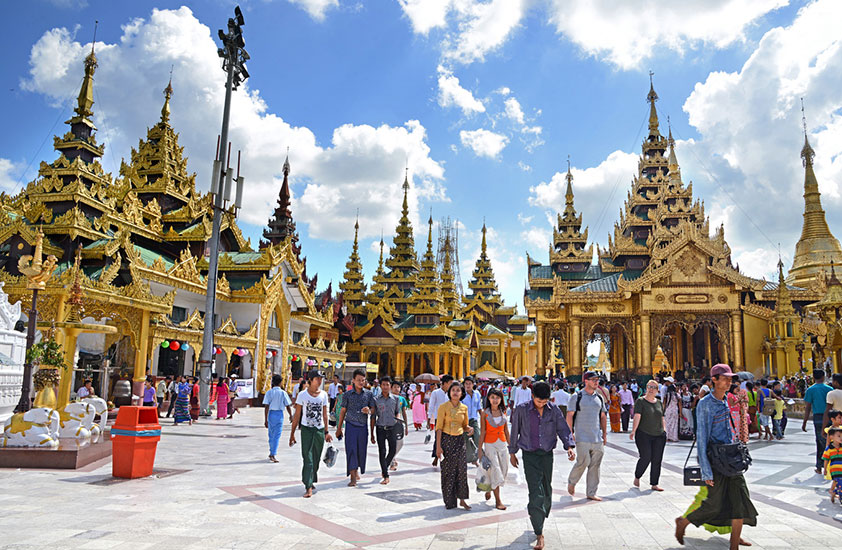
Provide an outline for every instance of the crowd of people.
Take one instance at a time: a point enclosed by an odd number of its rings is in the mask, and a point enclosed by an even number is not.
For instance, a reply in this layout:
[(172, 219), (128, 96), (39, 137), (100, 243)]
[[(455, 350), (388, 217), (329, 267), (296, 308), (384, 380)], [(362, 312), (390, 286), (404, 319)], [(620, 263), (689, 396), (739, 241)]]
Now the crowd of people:
[[(752, 435), (765, 442), (784, 439), (787, 426), (787, 407), (793, 397), (802, 397), (810, 414), (803, 416), (802, 429), (812, 420), (816, 439), (816, 471), (831, 481), (831, 501), (842, 500), (842, 374), (832, 375), (832, 387), (824, 383), (825, 373), (816, 369), (808, 379), (740, 379), (727, 365), (715, 365), (698, 383), (663, 373), (640, 386), (636, 379), (608, 381), (595, 372), (586, 372), (577, 384), (560, 377), (537, 381), (525, 376), (515, 383), (505, 380), (455, 380), (447, 374), (432, 384), (393, 381), (388, 377), (370, 381), (363, 370), (356, 370), (348, 383), (336, 377), (328, 383), (319, 371), (310, 371), (288, 395), (278, 374), (273, 377), (271, 390), (264, 395), (265, 423), (269, 436), (269, 461), (275, 462), (286, 413), (291, 423), (289, 445), (301, 444), (304, 498), (313, 496), (325, 445), (335, 438), (344, 444), (348, 487), (355, 487), (366, 470), (367, 446), (377, 444), (381, 484), (387, 485), (398, 466), (398, 455), (408, 431), (427, 431), (426, 443), (431, 444), (432, 465), (440, 468), (442, 498), (447, 509), (461, 507), (470, 511), (468, 465), (476, 467), (476, 489), (499, 510), (506, 510), (502, 492), (511, 467), (522, 469), (529, 495), (527, 510), (536, 538), (535, 549), (544, 549), (543, 525), (551, 509), (554, 450), (560, 440), (572, 465), (567, 478), (567, 492), (575, 496), (578, 483), (585, 477), (584, 497), (599, 502), (598, 490), (608, 431), (628, 434), (640, 453), (634, 469), (633, 486), (639, 489), (648, 469), (648, 485), (653, 492), (661, 492), (660, 477), (666, 443), (695, 439), (702, 479), (704, 483), (684, 515), (676, 520), (676, 538), (683, 544), (685, 530), (690, 524), (730, 536), (731, 550), (748, 543), (741, 536), (743, 525), (755, 525), (757, 516), (743, 475), (723, 475), (709, 457), (708, 448), (735, 442), (748, 443)], [(145, 385), (144, 404), (164, 410), (167, 399), (176, 424), (199, 419), (199, 387), (196, 378), (179, 377), (154, 385), (151, 379)], [(231, 418), (236, 410), (233, 406), (234, 390), (226, 378), (214, 380), (210, 402), (215, 403), (217, 419)]]

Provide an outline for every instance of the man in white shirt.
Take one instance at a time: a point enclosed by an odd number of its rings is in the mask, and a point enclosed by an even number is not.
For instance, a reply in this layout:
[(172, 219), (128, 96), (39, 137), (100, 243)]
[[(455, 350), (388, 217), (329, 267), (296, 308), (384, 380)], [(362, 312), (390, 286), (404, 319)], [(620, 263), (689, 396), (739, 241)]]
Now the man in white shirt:
[(513, 408), (518, 406), (523, 403), (529, 402), (532, 398), (532, 391), (528, 386), (529, 382), (529, 378), (524, 376), (521, 380), (521, 385), (514, 389), (513, 396), (514, 406)]
[[(446, 374), (441, 377), (441, 387), (431, 392), (428, 411), (428, 415), (432, 425), (435, 425), (437, 417), (438, 409), (440, 406), (449, 400), (448, 394), (447, 393), (452, 383), (453, 379), (451, 375)], [(434, 442), (432, 453), (433, 460), (432, 465), (437, 467), (438, 463), (438, 458), (436, 455), (436, 447)]]
[(562, 410), (563, 415), (566, 417), (566, 413), (569, 400), (570, 396), (564, 389), (564, 384), (561, 380), (555, 384), (557, 389), (551, 395), (551, 402)]

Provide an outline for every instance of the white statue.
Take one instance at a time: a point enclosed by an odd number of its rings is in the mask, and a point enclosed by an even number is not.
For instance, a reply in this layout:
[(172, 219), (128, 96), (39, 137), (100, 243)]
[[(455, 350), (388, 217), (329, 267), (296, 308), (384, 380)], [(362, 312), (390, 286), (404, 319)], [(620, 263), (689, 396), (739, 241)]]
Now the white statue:
[(95, 415), (100, 415), (100, 422), (98, 423), (94, 422), (94, 416), (91, 416), (88, 424), (86, 424), (86, 428), (90, 431), (92, 443), (97, 443), (101, 436), (107, 421), (107, 412), (108, 408), (107, 403), (103, 398), (93, 396), (84, 398), (82, 401), (93, 406)]
[(56, 448), (60, 445), (58, 437), (60, 417), (57, 410), (46, 408), (35, 408), (23, 413), (16, 413), (5, 422), (2, 447), (43, 447)]
[(9, 304), (8, 296), (3, 290), (4, 283), (0, 281), (0, 424), (10, 418), (20, 399), (23, 377), (26, 342), (25, 334), (14, 330), (16, 324), (21, 316), (21, 303)]
[(95, 414), (100, 414), (107, 410), (107, 403), (97, 396), (70, 403), (60, 413), (60, 419), (59, 438), (72, 438), (81, 443), (91, 439), (92, 444), (98, 441), (102, 431), (100, 424), (94, 424)]

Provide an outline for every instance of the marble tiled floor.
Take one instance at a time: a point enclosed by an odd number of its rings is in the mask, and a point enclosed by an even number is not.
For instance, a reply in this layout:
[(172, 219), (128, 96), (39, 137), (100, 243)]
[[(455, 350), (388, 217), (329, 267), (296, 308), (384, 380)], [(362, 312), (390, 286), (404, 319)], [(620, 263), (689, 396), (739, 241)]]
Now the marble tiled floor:
[[(233, 549), (271, 548), (292, 549), (339, 548), (463, 549), (528, 548), (533, 539), (526, 511), (526, 488), (512, 472), (502, 494), (509, 510), (497, 511), (471, 488), (472, 511), (445, 510), (441, 500), (438, 471), (430, 466), (429, 445), (423, 445), (424, 432), (411, 432), (398, 458), (401, 466), (388, 487), (380, 486), (375, 445), (369, 447), (369, 470), (358, 488), (346, 488), (344, 452), (333, 468), (322, 467), (315, 497), (302, 499), (300, 447), (287, 448), (288, 432), (286, 426), (278, 464), (269, 464), (262, 409), (246, 409), (232, 421), (204, 420), (191, 427), (165, 424), (156, 462), (157, 476), (127, 482), (110, 478), (110, 461), (96, 463), (82, 471), (0, 470), (0, 549), (218, 548)], [(599, 493), (606, 501), (597, 504), (565, 494), (565, 485), (570, 466), (563, 454), (556, 454), (554, 506), (545, 528), (549, 548), (577, 550), (604, 548), (679, 549), (673, 537), (673, 518), (684, 511), (695, 494), (694, 488), (682, 487), (680, 472), (690, 443), (669, 444), (661, 483), (667, 491), (659, 494), (630, 487), (637, 452), (626, 434), (610, 434)], [(812, 471), (813, 434), (800, 432), (800, 422), (792, 421), (784, 442), (750, 444), (755, 461), (747, 477), (759, 513), (758, 526), (743, 531), (755, 549), (822, 549), (842, 546), (842, 505), (831, 506), (826, 491), (827, 483)], [(726, 539), (691, 527), (685, 544), (690, 548), (727, 548)]]

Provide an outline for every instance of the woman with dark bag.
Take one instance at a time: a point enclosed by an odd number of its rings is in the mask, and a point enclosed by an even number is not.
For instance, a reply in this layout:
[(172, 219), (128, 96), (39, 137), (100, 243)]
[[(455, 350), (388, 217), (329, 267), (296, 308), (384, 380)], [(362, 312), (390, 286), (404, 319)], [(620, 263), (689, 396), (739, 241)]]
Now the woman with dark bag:
[(745, 444), (738, 440), (740, 434), (733, 424), (726, 397), (734, 375), (728, 365), (718, 364), (711, 369), (713, 391), (700, 400), (697, 409), (697, 434), (698, 456), (701, 469), (701, 476), (708, 488), (708, 493), (697, 509), (682, 517), (676, 518), (675, 537), (680, 544), (684, 545), (684, 534), (688, 525), (731, 526), (730, 550), (738, 550), (741, 544), (748, 545), (740, 536), (743, 525), (756, 526), (757, 512), (751, 501), (743, 473), (751, 463)]
[(639, 454), (639, 458), (635, 471), (634, 486), (640, 488), (640, 479), (651, 464), (650, 475), (650, 485), (652, 490), (658, 492), (663, 491), (659, 484), (663, 456), (667, 438), (663, 404), (656, 398), (658, 391), (658, 382), (651, 379), (646, 386), (646, 394), (635, 401), (634, 410), (633, 425), (630, 438), (635, 441)]

